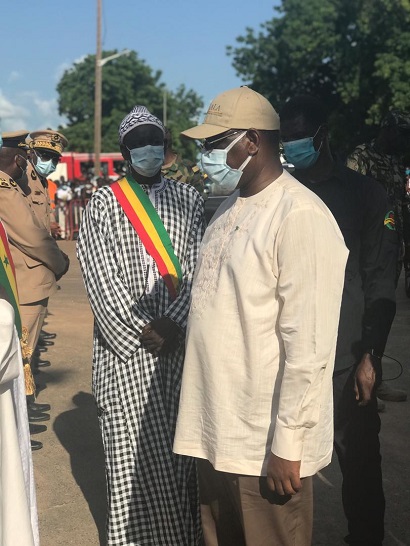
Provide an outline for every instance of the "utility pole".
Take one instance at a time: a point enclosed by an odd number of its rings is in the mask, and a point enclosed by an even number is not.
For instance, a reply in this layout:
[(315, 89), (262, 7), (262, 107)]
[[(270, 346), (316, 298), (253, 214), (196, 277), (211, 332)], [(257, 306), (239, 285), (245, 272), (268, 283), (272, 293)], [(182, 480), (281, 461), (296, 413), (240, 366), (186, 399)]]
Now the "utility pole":
[(97, 0), (97, 42), (96, 51), (95, 74), (95, 95), (94, 128), (94, 174), (97, 178), (101, 173), (100, 157), (101, 151), (101, 128), (102, 106), (102, 66), (101, 62), (102, 52), (101, 38), (102, 16), (102, 0)]
[(164, 126), (167, 126), (167, 92), (165, 88), (163, 91), (163, 122)]

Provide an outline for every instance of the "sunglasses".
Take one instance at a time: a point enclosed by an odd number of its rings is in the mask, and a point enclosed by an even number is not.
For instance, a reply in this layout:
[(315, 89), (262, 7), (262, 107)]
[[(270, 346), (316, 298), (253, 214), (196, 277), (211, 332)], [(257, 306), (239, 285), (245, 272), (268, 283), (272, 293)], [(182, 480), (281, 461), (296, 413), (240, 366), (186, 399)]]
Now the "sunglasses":
[(43, 161), (50, 161), (50, 159), (54, 165), (58, 164), (60, 160), (60, 157), (53, 153), (45, 152), (40, 152), (36, 150), (35, 151), (36, 156)]
[(201, 152), (203, 153), (212, 151), (215, 147), (215, 145), (219, 142), (221, 142), (228, 138), (233, 136), (239, 133), (238, 129), (228, 134), (224, 134), (224, 135), (218, 138), (211, 140), (207, 139), (202, 143), (201, 148)]

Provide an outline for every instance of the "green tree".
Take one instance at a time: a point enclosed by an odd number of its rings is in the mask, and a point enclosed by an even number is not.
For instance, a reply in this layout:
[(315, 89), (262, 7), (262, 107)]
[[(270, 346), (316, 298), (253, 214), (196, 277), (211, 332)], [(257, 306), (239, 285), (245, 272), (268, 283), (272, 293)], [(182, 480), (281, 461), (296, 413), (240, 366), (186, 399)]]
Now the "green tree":
[(282, 0), (275, 17), (262, 25), (258, 32), (248, 27), (245, 35), (238, 38), (236, 47), (228, 47), (228, 53), (232, 56), (234, 69), (254, 88), (269, 98), (278, 109), (288, 98), (301, 93), (312, 94), (322, 99), (327, 106), (330, 114), (329, 124), (335, 145), (346, 151), (350, 150), (354, 145), (371, 137), (385, 113), (393, 107), (410, 111), (410, 0)]
[[(118, 151), (118, 126), (125, 115), (137, 104), (143, 104), (154, 114), (161, 119), (163, 114), (163, 94), (166, 86), (161, 80), (161, 72), (152, 70), (143, 60), (139, 59), (136, 51), (129, 54), (112, 60), (103, 66), (102, 89), (102, 148), (104, 152)], [(64, 72), (57, 86), (59, 113), (67, 118), (67, 124), (59, 129), (68, 137), (70, 150), (89, 152), (93, 150), (94, 134), (94, 97), (95, 75), (95, 55), (89, 55)], [(168, 122), (174, 134), (174, 148), (188, 158), (194, 160), (197, 152), (195, 144), (185, 139), (179, 139), (178, 136), (181, 131), (195, 124), (197, 115), (203, 104), (201, 98), (192, 90), (187, 90), (182, 84), (175, 92), (167, 90)], [(115, 54), (117, 50), (103, 52), (103, 58)]]

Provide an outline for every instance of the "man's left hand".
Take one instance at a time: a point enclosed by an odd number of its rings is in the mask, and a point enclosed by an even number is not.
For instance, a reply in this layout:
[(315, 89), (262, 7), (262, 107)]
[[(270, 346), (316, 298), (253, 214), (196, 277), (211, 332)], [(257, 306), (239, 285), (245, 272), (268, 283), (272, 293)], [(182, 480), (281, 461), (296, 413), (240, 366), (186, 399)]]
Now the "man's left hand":
[(267, 471), (267, 482), (268, 486), (272, 491), (276, 491), (280, 495), (294, 495), (300, 491), (302, 487), (302, 483), (300, 477), (300, 469), (301, 461), (292, 461), (281, 458), (272, 453), (271, 453), (269, 457)]

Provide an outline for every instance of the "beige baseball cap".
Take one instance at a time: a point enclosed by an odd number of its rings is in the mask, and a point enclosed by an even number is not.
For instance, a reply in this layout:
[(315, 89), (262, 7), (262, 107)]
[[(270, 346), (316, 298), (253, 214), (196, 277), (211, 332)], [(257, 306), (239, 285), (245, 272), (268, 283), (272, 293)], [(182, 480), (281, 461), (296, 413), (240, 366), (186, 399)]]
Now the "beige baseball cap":
[(280, 126), (279, 116), (267, 99), (260, 94), (246, 86), (237, 88), (226, 91), (217, 96), (211, 103), (208, 109), (204, 122), (200, 125), (184, 131), (181, 134), (189, 138), (196, 139), (202, 139), (209, 138), (224, 132), (230, 129), (240, 129), (279, 130)]

